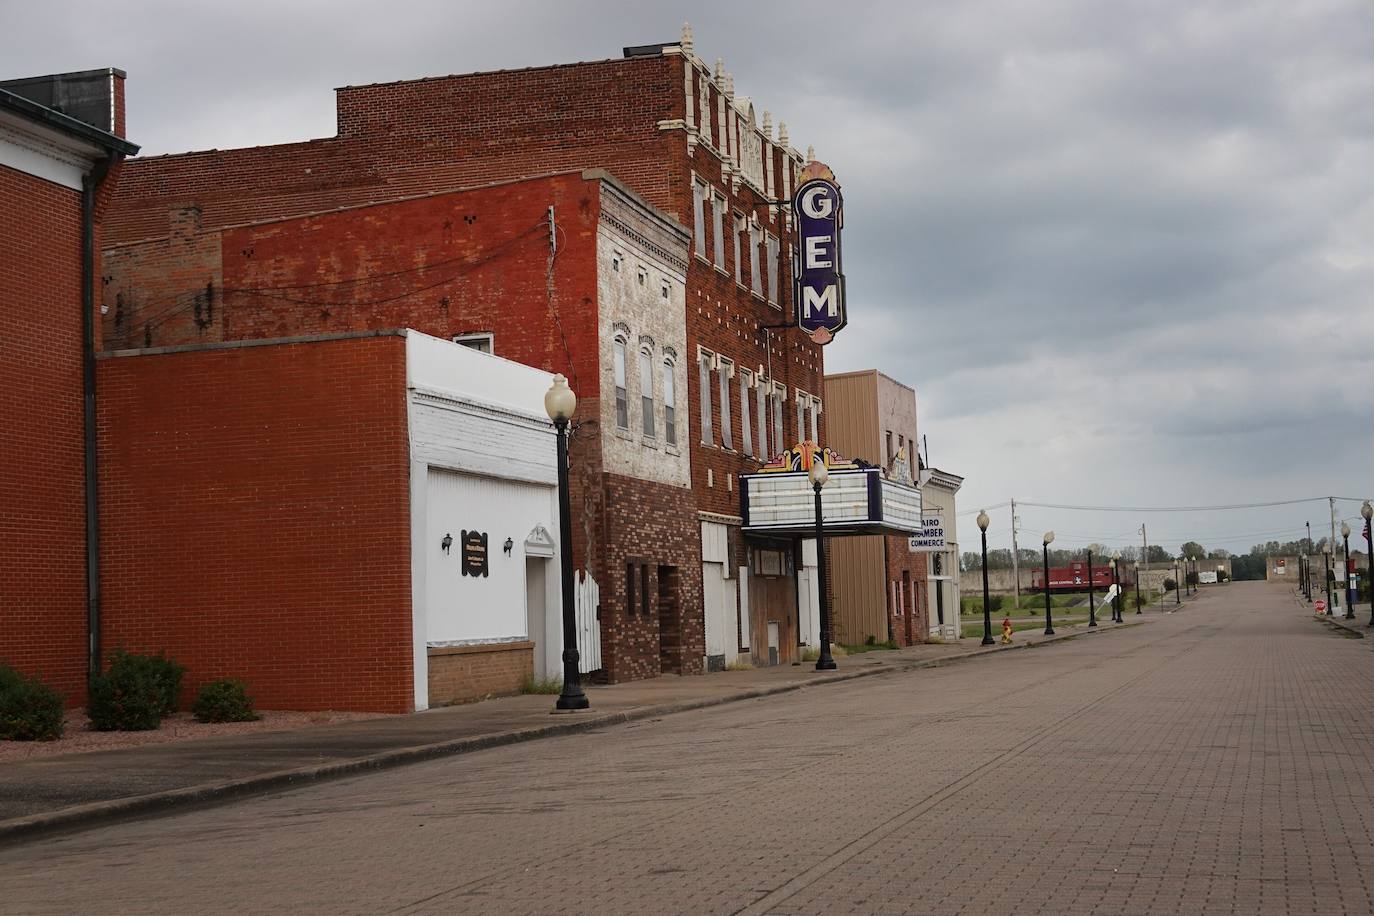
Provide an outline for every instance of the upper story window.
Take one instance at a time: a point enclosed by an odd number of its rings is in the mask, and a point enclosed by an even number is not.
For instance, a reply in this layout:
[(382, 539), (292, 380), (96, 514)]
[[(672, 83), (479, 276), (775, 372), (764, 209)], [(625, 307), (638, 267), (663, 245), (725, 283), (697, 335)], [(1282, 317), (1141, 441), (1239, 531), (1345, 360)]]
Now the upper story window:
[(675, 382), (674, 375), (675, 363), (671, 356), (665, 356), (663, 363), (663, 395), (665, 412), (664, 416), (665, 434), (664, 438), (667, 445), (675, 446), (677, 442), (675, 408)]
[(611, 262), (612, 270), (619, 273), (623, 257), (622, 253), (618, 251), (613, 251)]
[(642, 267), (638, 268), (636, 273), (638, 285), (643, 286), (647, 283), (647, 270)]
[(733, 222), (734, 230), (733, 234), (734, 274), (736, 283), (743, 285), (743, 258), (742, 254), (743, 246), (742, 239), (746, 229), (746, 221), (743, 215), (736, 213)]
[(749, 226), (751, 285), (751, 291), (762, 298), (764, 292), (762, 281), (761, 256), (762, 231), (756, 220), (751, 220)]
[(777, 236), (768, 233), (766, 242), (767, 254), (767, 267), (768, 275), (767, 298), (770, 303), (779, 304), (780, 266), (780, 242)]
[(733, 448), (732, 431), (729, 391), (729, 379), (734, 373), (734, 365), (732, 361), (723, 357), (718, 357), (718, 375), (720, 395), (721, 439), (722, 446), (728, 449)]
[(798, 389), (795, 393), (797, 405), (798, 438), (819, 442), (818, 423), (818, 417), (821, 407), (821, 400)]
[(715, 193), (712, 198), (712, 230), (714, 235), (713, 260), (716, 267), (725, 270), (725, 236), (724, 229), (726, 209), (726, 202), (723, 196)]
[(698, 355), (701, 425), (701, 443), (709, 445), (714, 443), (712, 420), (711, 372), (713, 361), (713, 356), (709, 351), (701, 350)]
[(694, 250), (696, 254), (704, 258), (707, 256), (705, 223), (705, 207), (708, 194), (707, 186), (703, 182), (693, 179), (694, 235)]
[(753, 395), (753, 373), (746, 369), (740, 368), (739, 375), (740, 409), (742, 436), (741, 450), (745, 454), (755, 455), (753, 444), (754, 440), (751, 417), (751, 406), (750, 402)]
[(776, 450), (781, 452), (784, 447), (783, 403), (785, 396), (785, 388), (775, 383), (771, 395), (772, 404), (773, 440)]
[(655, 437), (655, 416), (653, 392), (653, 359), (649, 348), (645, 347), (640, 350), (639, 357), (642, 422), (642, 432), (645, 437)]
[(665, 300), (670, 299), (671, 290), (669, 281), (663, 280), (660, 285), (661, 298)]
[[(757, 382), (755, 393), (755, 399), (757, 411), (757, 432), (758, 456), (766, 461), (776, 453), (769, 451), (768, 422), (766, 401), (768, 386), (761, 377)], [(775, 451), (781, 451), (780, 447)]]
[(452, 341), (458, 344), (480, 352), (489, 354), (493, 353), (494, 335), (490, 332), (480, 332), (453, 336)]
[(617, 336), (613, 343), (616, 424), (619, 429), (629, 430), (626, 354), (626, 340)]

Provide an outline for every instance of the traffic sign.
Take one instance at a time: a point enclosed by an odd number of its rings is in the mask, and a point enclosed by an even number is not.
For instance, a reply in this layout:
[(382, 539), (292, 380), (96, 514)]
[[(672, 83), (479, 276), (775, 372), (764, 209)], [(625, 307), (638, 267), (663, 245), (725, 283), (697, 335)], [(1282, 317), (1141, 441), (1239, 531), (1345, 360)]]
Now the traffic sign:
[(1326, 602), (1322, 599), (1318, 599), (1315, 603), (1315, 610), (1317, 614), (1323, 614), (1326, 610)]

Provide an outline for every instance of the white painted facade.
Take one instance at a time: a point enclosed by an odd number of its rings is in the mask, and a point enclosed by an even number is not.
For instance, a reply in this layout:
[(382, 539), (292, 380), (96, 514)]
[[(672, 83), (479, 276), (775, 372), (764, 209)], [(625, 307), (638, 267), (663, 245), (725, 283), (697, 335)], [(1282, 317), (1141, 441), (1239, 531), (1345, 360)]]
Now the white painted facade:
[[(959, 555), (956, 508), (956, 496), (964, 478), (938, 470), (922, 472), (930, 476), (921, 489), (923, 505), (927, 513), (940, 515), (943, 520), (946, 537), (946, 550), (927, 554), (928, 569), (927, 610), (930, 637), (952, 640), (959, 638), (959, 620), (961, 593), (958, 561)], [(943, 591), (944, 625), (940, 624), (938, 610), (940, 600), (936, 593), (937, 585)], [(941, 567), (940, 575), (935, 572), (937, 556)]]
[[(603, 177), (597, 240), (598, 318), (601, 422), (604, 468), (606, 472), (684, 488), (691, 486), (689, 455), (688, 371), (692, 364), (686, 347), (686, 280), (689, 237), (686, 230), (618, 184)], [(623, 394), (624, 408), (617, 405), (618, 387)], [(673, 410), (671, 435), (668, 412), (670, 398)], [(617, 368), (617, 347), (624, 362)]]
[[(534, 671), (539, 677), (559, 670), (562, 640), (555, 432), (543, 409), (543, 396), (552, 383), (552, 374), (413, 331), (406, 331), (407, 397), (410, 447), (412, 622), (415, 709), (428, 709), (428, 649), (434, 647), (534, 640)], [(488, 575), (462, 576), (461, 532), (476, 531), (487, 534)], [(446, 535), (452, 538), (448, 553), (441, 546)]]

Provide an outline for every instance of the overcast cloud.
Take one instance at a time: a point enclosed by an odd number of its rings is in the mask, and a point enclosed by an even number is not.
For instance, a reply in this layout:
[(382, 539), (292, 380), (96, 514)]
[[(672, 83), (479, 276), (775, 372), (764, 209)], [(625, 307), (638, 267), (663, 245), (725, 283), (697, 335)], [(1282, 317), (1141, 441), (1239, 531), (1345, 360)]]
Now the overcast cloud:
[[(851, 323), (825, 354), (830, 371), (875, 367), (916, 387), (933, 464), (967, 477), (960, 512), (1017, 499), (1092, 505), (1195, 505), (1374, 494), (1374, 17), (1366, 0), (1198, 3), (1067, 1), (930, 3), (548, 3), (100, 3), (24, 4), (4, 0), (0, 78), (111, 65), (128, 70), (129, 137), (151, 154), (333, 135), (333, 86), (616, 56), (624, 45), (676, 40), (684, 17), (694, 24), (698, 54), (724, 58), (740, 92), (788, 123), (792, 143), (834, 166), (846, 193), (846, 265)], [(1141, 522), (1172, 551), (1186, 538), (1239, 552), (1257, 541), (1297, 537), (1305, 519), (1327, 531), (1325, 504), (1226, 513), (1099, 515), (1027, 508), (1022, 545), (1037, 546), (1043, 528), (1057, 527), (1060, 547), (1113, 538), (1126, 545)], [(989, 535), (994, 547), (1009, 542), (1004, 508)], [(974, 547), (977, 530), (961, 518), (963, 549)]]

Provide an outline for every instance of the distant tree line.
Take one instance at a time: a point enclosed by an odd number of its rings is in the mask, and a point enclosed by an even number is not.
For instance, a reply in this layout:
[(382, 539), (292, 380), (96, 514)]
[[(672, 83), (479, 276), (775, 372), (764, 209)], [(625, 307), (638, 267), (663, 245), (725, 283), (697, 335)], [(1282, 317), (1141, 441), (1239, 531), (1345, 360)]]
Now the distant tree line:
[[(1209, 550), (1199, 543), (1190, 541), (1181, 545), (1178, 554), (1172, 554), (1160, 545), (1149, 545), (1146, 563), (1153, 565), (1164, 565), (1184, 556), (1199, 559), (1230, 559), (1233, 578), (1238, 581), (1265, 579), (1267, 558), (1278, 556), (1320, 555), (1329, 541), (1325, 536), (1312, 542), (1302, 539), (1287, 542), (1271, 541), (1254, 545), (1247, 554), (1235, 554), (1220, 548)], [(1100, 557), (1108, 557), (1113, 549), (1120, 549), (1122, 562), (1136, 563), (1142, 551), (1136, 546), (1113, 548), (1097, 543), (1075, 549), (1050, 549), (1049, 556), (1051, 566), (1058, 567), (1085, 560), (1087, 550), (1091, 547), (1095, 565)], [(1012, 552), (1008, 547), (988, 551), (988, 570), (1013, 569)], [(1023, 547), (1019, 552), (1020, 565), (1024, 568), (1039, 569), (1043, 562), (1041, 549)], [(976, 570), (981, 568), (981, 554), (975, 551), (965, 551), (961, 557), (961, 569)], [(1337, 540), (1335, 549), (1342, 550), (1342, 542)]]

